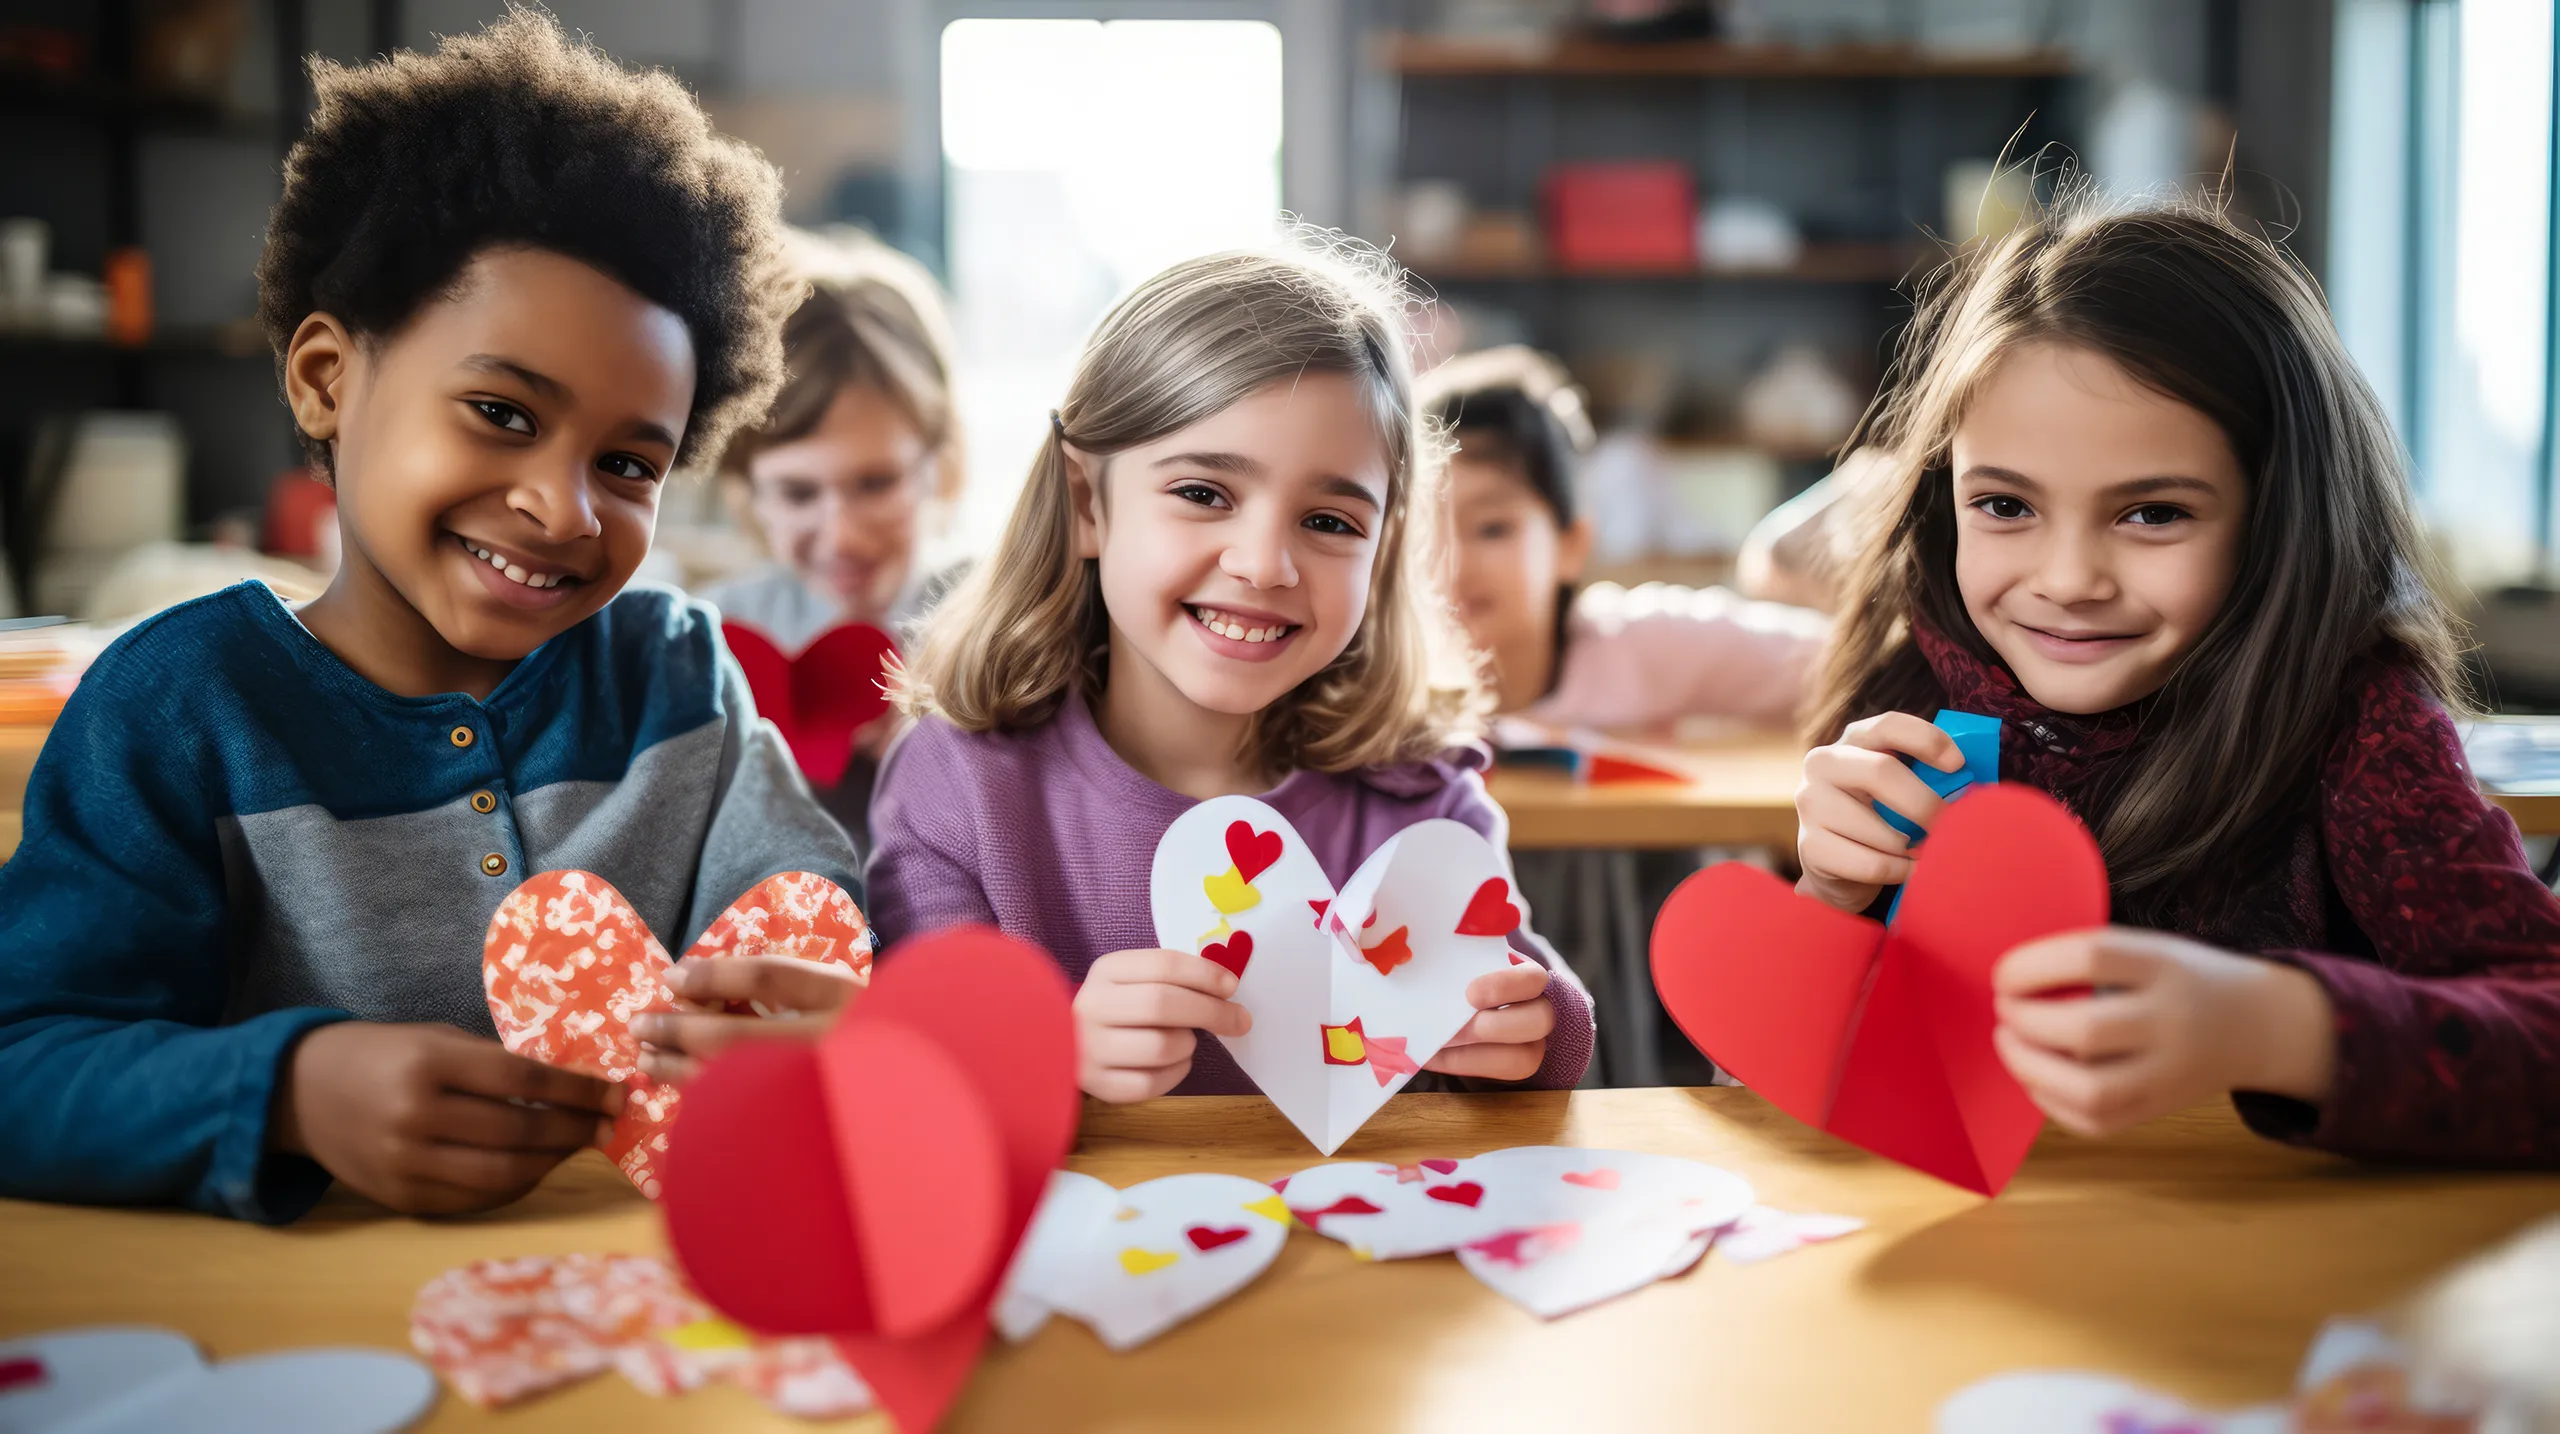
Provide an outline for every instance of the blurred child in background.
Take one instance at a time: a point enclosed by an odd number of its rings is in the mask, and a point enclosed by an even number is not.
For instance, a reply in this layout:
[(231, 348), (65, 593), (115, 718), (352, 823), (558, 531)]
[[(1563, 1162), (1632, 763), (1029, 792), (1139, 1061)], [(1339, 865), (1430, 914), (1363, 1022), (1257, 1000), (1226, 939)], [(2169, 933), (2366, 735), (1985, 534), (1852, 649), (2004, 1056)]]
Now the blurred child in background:
[(1453, 359), (1419, 381), (1425, 410), (1457, 446), (1450, 463), (1452, 596), (1473, 643), (1486, 656), (1499, 710), (1554, 728), (1664, 733), (1685, 717), (1729, 717), (1777, 727), (1791, 722), (1830, 626), (1817, 612), (1742, 599), (1728, 590), (1649, 583), (1632, 590), (1608, 582), (1577, 589), (1591, 549), (1591, 525), (1578, 511), (1575, 472), (1593, 437), (1581, 395), (1553, 358), (1509, 345)]
[[(791, 247), (795, 268), (813, 287), (784, 330), (788, 380), (761, 425), (741, 431), (725, 448), (717, 466), (730, 506), (773, 556), (770, 565), (703, 591), (728, 621), (756, 628), (789, 657), (835, 626), (857, 623), (878, 627), (899, 641), (951, 577), (929, 568), (919, 555), (934, 517), (956, 499), (963, 482), (961, 431), (953, 403), (951, 337), (942, 298), (932, 277), (909, 257), (860, 232), (825, 236), (795, 230)], [(855, 755), (820, 800), (857, 841), (864, 840), (878, 757), (895, 727), (895, 716), (885, 716), (855, 737)]]

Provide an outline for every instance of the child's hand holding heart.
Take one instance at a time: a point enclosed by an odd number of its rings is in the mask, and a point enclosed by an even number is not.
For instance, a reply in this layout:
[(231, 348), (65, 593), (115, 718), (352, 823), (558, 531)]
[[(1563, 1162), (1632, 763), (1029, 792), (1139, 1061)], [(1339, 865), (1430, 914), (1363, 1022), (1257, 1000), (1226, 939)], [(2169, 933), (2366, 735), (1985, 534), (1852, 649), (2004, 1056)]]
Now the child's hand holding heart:
[(1477, 1013), (1424, 1065), (1425, 1070), (1458, 1076), (1510, 1081), (1526, 1080), (1539, 1070), (1556, 1019), (1552, 1000), (1544, 993), (1551, 977), (1546, 968), (1529, 961), (1476, 977), (1466, 986), (1465, 997)]
[(1925, 830), (1933, 828), (1945, 804), (1902, 760), (1906, 756), (1952, 774), (1964, 766), (1964, 754), (1946, 731), (1910, 713), (1889, 712), (1848, 725), (1839, 741), (1809, 752), (1795, 802), (1799, 818), (1798, 857), (1802, 872), (1797, 892), (1854, 915), (1864, 911), (1885, 887), (1903, 884), (1911, 874), (1910, 842), (1874, 809), (1878, 802)]
[[(711, 960), (685, 958), (669, 967), (665, 979), (682, 1001), (679, 1010), (635, 1015), (631, 1030), (641, 1044), (639, 1069), (653, 1078), (680, 1083), (690, 1078), (701, 1063), (739, 1039), (773, 1038), (815, 1041), (829, 1027), (836, 1012), (856, 996), (863, 982), (851, 968), (787, 956), (740, 956)], [(733, 1006), (751, 1006), (770, 1015), (727, 1014)]]
[(2320, 983), (2300, 969), (2155, 931), (2107, 927), (2059, 934), (2018, 946), (1992, 972), (1998, 1023), (1993, 1040), (2004, 1063), (2048, 1117), (2082, 1135), (2105, 1136), (2241, 1089), (2322, 1102), (2330, 1092), (2335, 1052), (2334, 1012)]
[(1230, 1038), (1251, 1030), (1252, 1015), (1234, 1000), (1239, 978), (1221, 965), (1195, 954), (1166, 949), (1131, 949), (1107, 954), (1094, 961), (1074, 999), (1080, 1086), (1090, 1096), (1112, 1103), (1135, 1102), (1167, 1093), (1189, 1073), (1199, 1030)]
[(528, 1193), (562, 1160), (601, 1139), (622, 1107), (623, 1092), (603, 1079), (542, 1064), (507, 1051), (498, 1042), (442, 1025), (346, 1021), (315, 1028), (295, 1043), (278, 1080), (267, 1135), (269, 1148), (310, 1157), (351, 1189), (403, 1214), (458, 1214), (495, 1208)]

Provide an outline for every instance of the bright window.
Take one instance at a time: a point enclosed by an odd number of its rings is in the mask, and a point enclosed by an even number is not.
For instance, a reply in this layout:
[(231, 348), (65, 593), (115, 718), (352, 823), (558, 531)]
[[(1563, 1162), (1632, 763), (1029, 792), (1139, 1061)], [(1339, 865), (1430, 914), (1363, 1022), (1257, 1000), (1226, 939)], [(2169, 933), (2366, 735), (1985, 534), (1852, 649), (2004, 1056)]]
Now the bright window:
[(2555, 33), (2552, 0), (2340, 0), (2330, 281), (2342, 333), (2384, 396), (2412, 453), (2424, 506), (2466, 578), (2494, 584), (2550, 570), (2554, 548), (2553, 255)]
[(1272, 235), (1281, 211), (1282, 41), (1276, 28), (1258, 21), (974, 20), (953, 22), (941, 37), (941, 127), (947, 173), (949, 265), (967, 401), (972, 478), (959, 525), (965, 537), (985, 541), (999, 531), (1085, 334), (1115, 297), (1170, 262), (1199, 253), (1253, 244)]

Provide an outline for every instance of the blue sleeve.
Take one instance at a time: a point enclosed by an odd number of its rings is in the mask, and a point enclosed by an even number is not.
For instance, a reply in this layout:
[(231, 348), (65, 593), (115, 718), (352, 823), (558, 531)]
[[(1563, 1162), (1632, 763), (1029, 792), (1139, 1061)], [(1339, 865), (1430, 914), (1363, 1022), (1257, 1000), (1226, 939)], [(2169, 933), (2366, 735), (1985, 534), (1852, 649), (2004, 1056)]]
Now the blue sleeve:
[(215, 782), (203, 717), (188, 710), (208, 681), (200, 659), (151, 638), (148, 623), (104, 654), (80, 685), (47, 741), (26, 790), (22, 844), (0, 872), (0, 1092), (0, 1196), (108, 1204), (182, 1203), (207, 1212), (279, 1224), (297, 1217), (317, 1201), (329, 1178), (315, 1162), (265, 1151), (268, 1114), (281, 1062), (302, 1033), (346, 1014), (322, 1009), (285, 1009), (223, 1027), (230, 972)]

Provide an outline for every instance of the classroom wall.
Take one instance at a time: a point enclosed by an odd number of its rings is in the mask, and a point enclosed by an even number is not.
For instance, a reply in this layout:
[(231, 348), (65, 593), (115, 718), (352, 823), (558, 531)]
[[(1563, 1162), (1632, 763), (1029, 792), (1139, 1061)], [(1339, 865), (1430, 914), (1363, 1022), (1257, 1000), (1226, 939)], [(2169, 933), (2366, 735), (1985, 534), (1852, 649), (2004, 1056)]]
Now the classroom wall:
[[(1405, 15), (1397, 0), (1137, 0), (1098, 6), (984, 0), (555, 0), (555, 12), (623, 58), (667, 67), (700, 88), (720, 124), (765, 148), (785, 170), (795, 220), (862, 219), (931, 258), (941, 242), (933, 38), (950, 18), (977, 13), (1250, 13), (1279, 23), (1289, 48), (1284, 203), (1314, 220), (1347, 224), (1373, 212), (1360, 152), (1381, 142), (1359, 131), (1361, 37)], [(2238, 124), (2244, 200), (2256, 213), (2300, 215), (2299, 248), (2319, 269), (2327, 155), (2328, 0), (2063, 0), (2069, 41), (2088, 61), (2088, 158), (2105, 178), (2136, 185), (2195, 178), (2193, 127), (2220, 113)], [(157, 264), (157, 303), (164, 326), (208, 329), (254, 312), (254, 264), (280, 161), (307, 95), (284, 60), (276, 0), (254, 0), (232, 80), (233, 107), (253, 121), (234, 132), (146, 134), (139, 144), (139, 232)], [(152, 358), (135, 399), (180, 413), (193, 440), (190, 521), (257, 505), (272, 474), (297, 460), (266, 364), (193, 352)], [(1780, 191), (1809, 215), (1861, 205), (1882, 180), (1875, 158), (1842, 140), (1855, 126), (1836, 96), (1810, 85), (1794, 96), (1755, 97), (1757, 123), (1739, 130), (1704, 112), (1690, 144), (1710, 185), (1743, 181)], [(1755, 305), (1819, 343), (1860, 343), (1870, 320), (1853, 296), (1813, 293), (1732, 296), (1743, 324), (1699, 330), (1639, 284), (1614, 291), (1561, 317), (1566, 339), (1607, 333), (1618, 346), (1673, 346), (1703, 373), (1738, 374), (1760, 354)], [(15, 115), (0, 132), (0, 192), (52, 195), (62, 265), (94, 272), (108, 244), (103, 151), (95, 133), (55, 116)], [(354, 62), (379, 50), (378, 19), (394, 14), (397, 43), (415, 48), (503, 13), (504, 0), (299, 0), (302, 45), (326, 57)], [(38, 411), (113, 387), (110, 356), (92, 353), (32, 367), (0, 399), (0, 441), (15, 441)], [(1575, 107), (1576, 144), (1641, 143), (1662, 122), (1632, 96), (1623, 103)], [(11, 14), (82, 24), (78, 0), (15, 0)], [(1963, 92), (1947, 90), (1932, 123), (1966, 125)]]

